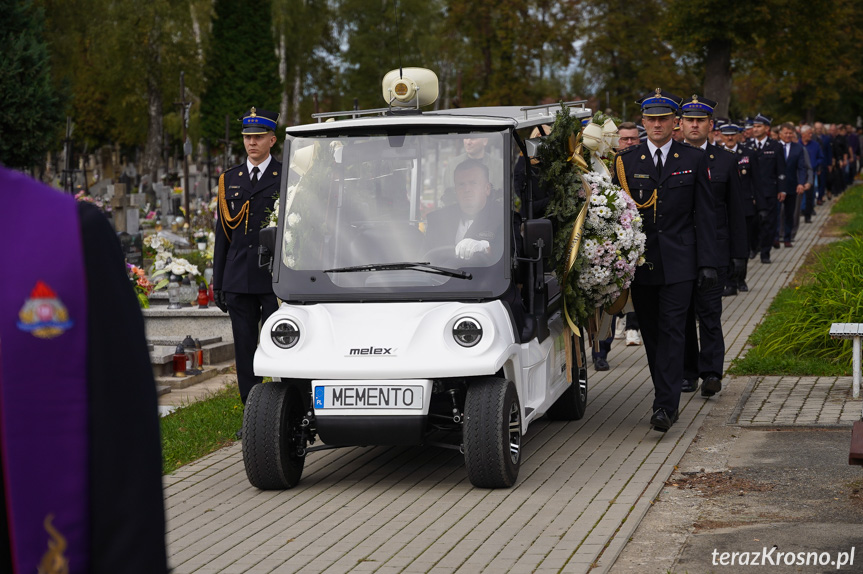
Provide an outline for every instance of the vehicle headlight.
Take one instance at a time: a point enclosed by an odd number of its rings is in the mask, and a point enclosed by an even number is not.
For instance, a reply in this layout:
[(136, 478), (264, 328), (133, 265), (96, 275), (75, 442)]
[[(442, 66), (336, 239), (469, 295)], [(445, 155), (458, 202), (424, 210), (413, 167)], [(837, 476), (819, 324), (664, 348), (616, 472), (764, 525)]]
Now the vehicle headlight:
[(453, 334), (454, 338), (458, 344), (464, 347), (473, 347), (481, 340), (483, 332), (481, 325), (478, 321), (470, 317), (465, 317), (456, 320), (453, 329)]
[(275, 345), (283, 349), (289, 349), (295, 346), (299, 340), (300, 336), (300, 331), (296, 323), (290, 320), (283, 319), (275, 323), (271, 330), (271, 339)]

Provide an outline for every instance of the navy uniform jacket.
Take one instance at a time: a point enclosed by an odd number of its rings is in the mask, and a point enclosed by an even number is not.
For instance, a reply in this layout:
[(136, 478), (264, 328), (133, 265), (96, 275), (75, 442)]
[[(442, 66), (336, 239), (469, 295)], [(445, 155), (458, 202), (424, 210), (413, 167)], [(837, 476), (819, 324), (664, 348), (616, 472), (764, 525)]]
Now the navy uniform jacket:
[(781, 143), (768, 137), (765, 144), (764, 148), (759, 150), (755, 139), (749, 141), (758, 160), (758, 168), (755, 173), (756, 186), (762, 193), (765, 198), (776, 198), (778, 194), (786, 192), (786, 171), (784, 151)]
[[(259, 180), (253, 191), (246, 163), (233, 167), (224, 173), (224, 191), (228, 209), (232, 217), (238, 216), (243, 210), (248, 209), (235, 229), (231, 229), (219, 214), (215, 232), (213, 289), (236, 293), (261, 294), (272, 292), (272, 277), (268, 270), (258, 266), (259, 232), (279, 196), (282, 165), (273, 157), (265, 172), (259, 175)], [(248, 208), (244, 207), (248, 201)]]
[(736, 155), (738, 172), (741, 183), (741, 191), (743, 200), (745, 217), (750, 217), (755, 215), (760, 211), (768, 209), (763, 195), (758, 188), (754, 173), (758, 170), (758, 159), (753, 149), (747, 146), (738, 144), (734, 152), (730, 152)]
[(647, 237), (645, 257), (646, 263), (636, 268), (635, 283), (650, 285), (661, 285), (695, 280), (698, 268), (707, 267), (717, 268), (726, 265), (728, 261), (721, 261), (717, 252), (713, 201), (708, 173), (707, 156), (700, 149), (673, 141), (661, 175), (657, 174), (655, 165), (646, 142), (631, 147), (621, 152), (613, 170), (613, 182), (625, 188), (619, 179), (618, 161), (622, 162), (630, 194), (637, 203), (645, 203), (656, 188), (657, 192), (656, 206), (639, 209), (643, 222), (643, 230)]
[(721, 266), (727, 266), (731, 259), (746, 259), (748, 255), (747, 233), (741, 186), (736, 163), (736, 156), (724, 148), (708, 144), (705, 150), (708, 160), (710, 182), (715, 206), (717, 249)]

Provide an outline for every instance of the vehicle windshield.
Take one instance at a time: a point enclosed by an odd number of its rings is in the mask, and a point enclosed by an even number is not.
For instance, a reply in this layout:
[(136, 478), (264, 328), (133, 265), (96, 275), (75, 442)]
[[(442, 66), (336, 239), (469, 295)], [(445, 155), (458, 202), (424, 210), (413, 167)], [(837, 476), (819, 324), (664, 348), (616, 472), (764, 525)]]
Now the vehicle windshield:
[(395, 299), (478, 297), (498, 297), (509, 283), (509, 269), (504, 256), (511, 243), (508, 205), (510, 172), (508, 132), (440, 133), (391, 133), (287, 138), (288, 182), (281, 201), (280, 269), (276, 271), (276, 292), (282, 300)]

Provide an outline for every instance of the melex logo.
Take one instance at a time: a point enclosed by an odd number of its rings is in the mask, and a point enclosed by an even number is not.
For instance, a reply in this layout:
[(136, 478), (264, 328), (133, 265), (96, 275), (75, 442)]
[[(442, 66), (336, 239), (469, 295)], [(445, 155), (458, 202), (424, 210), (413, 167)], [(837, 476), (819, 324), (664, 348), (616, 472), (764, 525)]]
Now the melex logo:
[(366, 348), (351, 348), (349, 351), (349, 356), (360, 356), (383, 355), (387, 355), (394, 356), (394, 348), (385, 348), (370, 347)]

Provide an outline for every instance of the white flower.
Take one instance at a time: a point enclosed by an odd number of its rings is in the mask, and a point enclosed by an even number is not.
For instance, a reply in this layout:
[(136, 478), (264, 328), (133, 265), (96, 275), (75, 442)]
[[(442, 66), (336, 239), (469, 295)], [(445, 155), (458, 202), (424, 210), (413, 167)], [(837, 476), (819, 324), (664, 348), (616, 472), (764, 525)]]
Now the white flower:
[(301, 216), (297, 213), (292, 213), (288, 216), (287, 220), (288, 226), (293, 227), (295, 227), (301, 220)]

